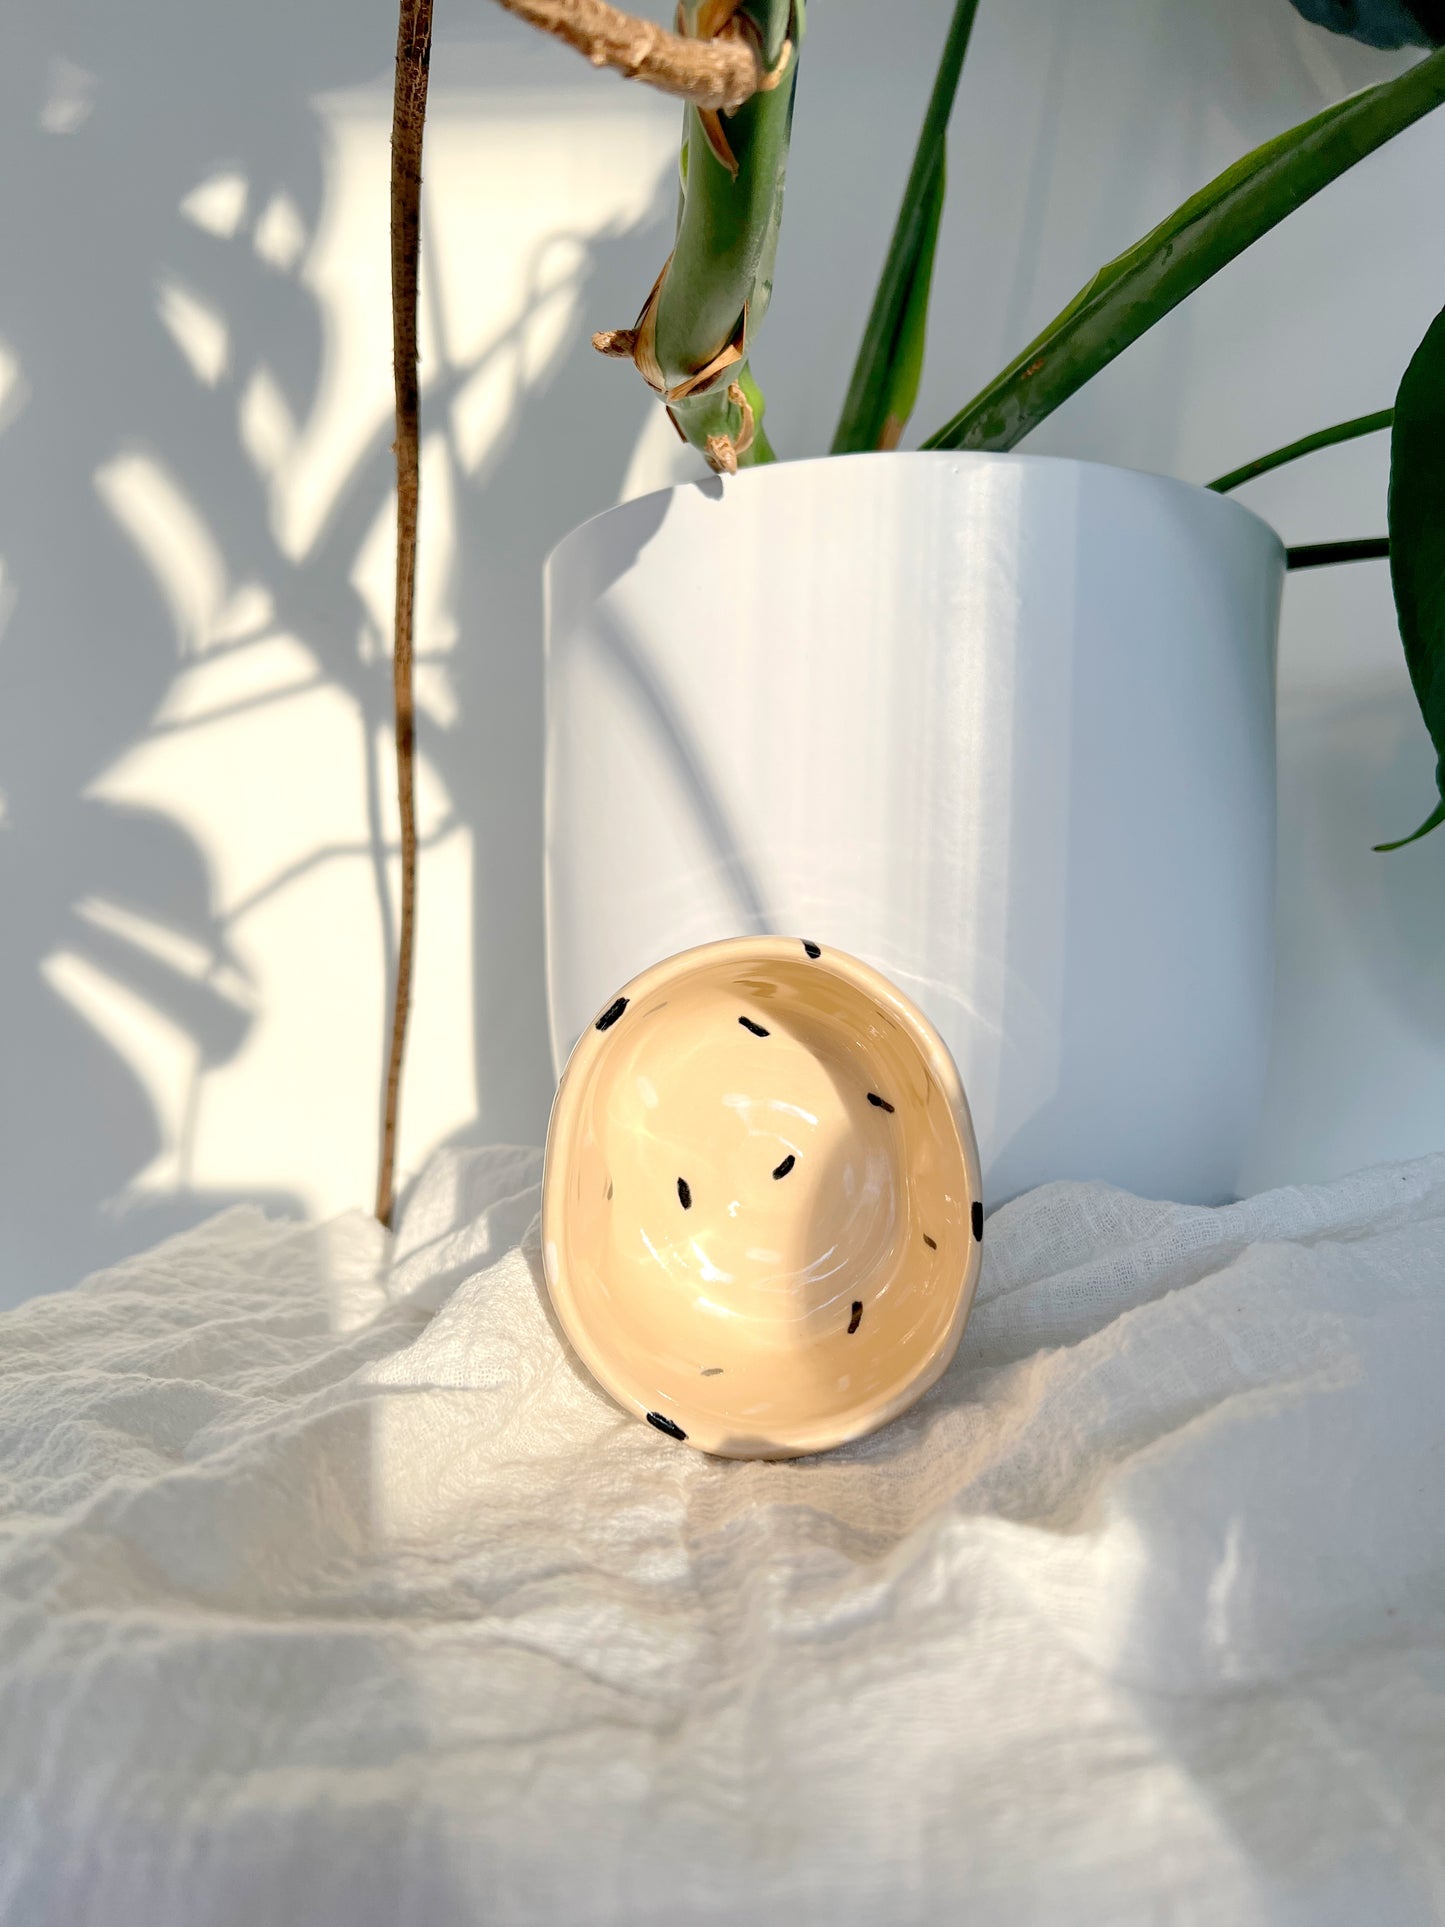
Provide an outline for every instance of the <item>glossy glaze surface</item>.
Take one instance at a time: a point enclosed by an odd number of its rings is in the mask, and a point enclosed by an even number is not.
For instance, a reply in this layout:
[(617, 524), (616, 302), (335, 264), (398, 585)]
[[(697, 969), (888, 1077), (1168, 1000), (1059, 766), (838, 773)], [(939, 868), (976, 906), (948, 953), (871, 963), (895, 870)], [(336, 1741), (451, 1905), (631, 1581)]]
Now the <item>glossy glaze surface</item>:
[(544, 1179), (543, 1234), (548, 1289), (565, 1332), (588, 1367), (612, 1395), (667, 1434), (729, 1457), (780, 1457), (824, 1449), (887, 1422), (935, 1381), (956, 1348), (977, 1276), (982, 1226), (976, 1148), (957, 1072), (937, 1033), (891, 984), (855, 959), (799, 939), (732, 940), (685, 953), (645, 972), (597, 1014), (570, 1059), (554, 1106)]

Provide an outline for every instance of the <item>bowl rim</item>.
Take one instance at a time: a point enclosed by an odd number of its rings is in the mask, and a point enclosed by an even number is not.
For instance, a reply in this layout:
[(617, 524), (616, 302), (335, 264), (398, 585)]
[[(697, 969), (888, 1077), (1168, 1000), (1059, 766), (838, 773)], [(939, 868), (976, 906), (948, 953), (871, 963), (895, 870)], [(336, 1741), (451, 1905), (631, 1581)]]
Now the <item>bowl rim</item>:
[(784, 936), (740, 936), (704, 943), (670, 955), (637, 974), (594, 1014), (570, 1053), (554, 1095), (544, 1151), (541, 1200), (541, 1237), (544, 1278), (551, 1306), (567, 1340), (594, 1381), (622, 1408), (646, 1421), (649, 1404), (607, 1367), (572, 1291), (564, 1262), (565, 1179), (578, 1104), (608, 1040), (598, 1023), (620, 998), (630, 1003), (680, 979), (723, 962), (795, 962), (800, 952), (888, 1010), (908, 1033), (943, 1096), (955, 1132), (968, 1195), (967, 1255), (948, 1330), (942, 1342), (885, 1398), (831, 1420), (780, 1428), (766, 1449), (728, 1450), (725, 1444), (705, 1444), (688, 1431), (685, 1442), (714, 1457), (747, 1459), (786, 1459), (829, 1450), (881, 1429), (924, 1395), (946, 1371), (957, 1350), (975, 1296), (982, 1260), (982, 1184), (977, 1142), (961, 1077), (946, 1042), (926, 1014), (886, 976), (850, 953), (814, 940)]

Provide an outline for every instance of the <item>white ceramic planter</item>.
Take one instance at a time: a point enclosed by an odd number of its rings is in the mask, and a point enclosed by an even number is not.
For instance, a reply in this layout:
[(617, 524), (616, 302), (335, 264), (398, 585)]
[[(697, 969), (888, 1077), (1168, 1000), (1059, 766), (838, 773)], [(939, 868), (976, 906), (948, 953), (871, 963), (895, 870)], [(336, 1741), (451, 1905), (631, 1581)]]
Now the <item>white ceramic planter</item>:
[(597, 516), (561, 542), (547, 563), (547, 877), (549, 1002), (556, 1067), (617, 987), (660, 958), (705, 941), (749, 933), (798, 934), (854, 952), (898, 983), (933, 1020), (958, 1060), (979, 1140), (985, 1196), (991, 1204), (1053, 1177), (1101, 1177), (1146, 1195), (1211, 1202), (1232, 1194), (1262, 1091), (1272, 994), (1275, 634), (1284, 551), (1268, 525), (1229, 500), (1172, 480), (1058, 458), (932, 453), (789, 463), (663, 491)]

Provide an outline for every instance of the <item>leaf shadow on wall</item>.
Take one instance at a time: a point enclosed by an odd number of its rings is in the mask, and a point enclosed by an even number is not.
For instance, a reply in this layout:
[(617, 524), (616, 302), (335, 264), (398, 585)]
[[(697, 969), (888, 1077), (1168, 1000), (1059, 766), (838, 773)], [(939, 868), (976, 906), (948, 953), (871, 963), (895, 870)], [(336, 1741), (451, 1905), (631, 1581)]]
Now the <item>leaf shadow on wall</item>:
[[(203, 1142), (221, 1100), (201, 1098), (210, 1073), (235, 1063), (275, 1011), (248, 954), (244, 919), (347, 859), (370, 866), (388, 973), (395, 939), (388, 881), (390, 658), (356, 582), (358, 555), (392, 497), (391, 421), (380, 423), (354, 458), (304, 553), (278, 536), (275, 498), (243, 418), (261, 376), (282, 417), (304, 427), (327, 396), (326, 316), (297, 269), (322, 216), (327, 156), (316, 96), (348, 86), (386, 87), (395, 12), (374, 0), (340, 18), (265, 4), (202, 18), (169, 0), (143, 0), (143, 18), (91, 7), (22, 29), (0, 79), (3, 237), (14, 293), (0, 308), (0, 482), (5, 504), (0, 602), (6, 692), (0, 711), (4, 897), (0, 967), (7, 1057), (0, 1181), (0, 1305), (58, 1286), (242, 1199), (287, 1212), (307, 1207), (305, 1182), (264, 1185), (231, 1174)], [(462, 613), (448, 720), (421, 719), (419, 748), (443, 795), (428, 835), (465, 826), (472, 862), (474, 1121), (466, 1135), (540, 1142), (551, 1088), (541, 976), (541, 558), (567, 527), (616, 498), (646, 402), (636, 385), (597, 365), (586, 331), (631, 311), (664, 245), (661, 198), (641, 221), (574, 240), (577, 324), (539, 373), (516, 372), (505, 427), (472, 473), (455, 462), (455, 544), (445, 596)], [(207, 836), (209, 780), (232, 815), (273, 813), (292, 769), (212, 761), (221, 726), (293, 710), (281, 755), (304, 754), (311, 703), (339, 699), (357, 739), (367, 834), (302, 837), (255, 875), (221, 877)], [(327, 1100), (299, 1060), (291, 1076), (271, 1071), (224, 1124), (230, 1140), (262, 1140), (284, 1123), (304, 1143), (327, 1133)], [(197, 819), (129, 798), (108, 779), (140, 750), (189, 733), (195, 739)], [(243, 666), (284, 645), (293, 675), (236, 681), (234, 697), (199, 711), (184, 693), (197, 664)], [(450, 403), (481, 362), (424, 372), (423, 438), (451, 434)], [(354, 1053), (379, 1068), (387, 1009), (367, 993)], [(198, 222), (180, 211), (200, 183), (236, 180), (237, 199)], [(340, 941), (327, 965), (345, 1001), (348, 949)], [(353, 1199), (369, 1198), (372, 1170), (358, 1160)], [(342, 1021), (304, 1007), (288, 1022)], [(585, 419), (587, 461), (574, 452)]]

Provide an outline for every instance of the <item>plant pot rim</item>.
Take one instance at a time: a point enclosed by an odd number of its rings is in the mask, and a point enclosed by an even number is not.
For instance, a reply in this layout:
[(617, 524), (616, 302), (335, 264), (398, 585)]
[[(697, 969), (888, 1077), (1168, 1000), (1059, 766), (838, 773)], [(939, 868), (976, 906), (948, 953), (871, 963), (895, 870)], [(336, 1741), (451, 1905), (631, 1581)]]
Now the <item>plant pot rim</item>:
[(940, 468), (982, 467), (999, 463), (1021, 467), (1049, 467), (1132, 477), (1213, 505), (1211, 512), (1244, 519), (1267, 537), (1284, 569), (1286, 545), (1272, 525), (1255, 510), (1202, 484), (1128, 465), (1071, 456), (1024, 451), (920, 450), (863, 451), (844, 455), (812, 456), (744, 468), (733, 475), (704, 474), (627, 498), (577, 523), (552, 546), (544, 560), (544, 575), (548, 574), (561, 551), (596, 525), (629, 510), (687, 491), (694, 491), (717, 501), (734, 492), (760, 486), (777, 486), (775, 478), (787, 472), (838, 464), (925, 464)]

